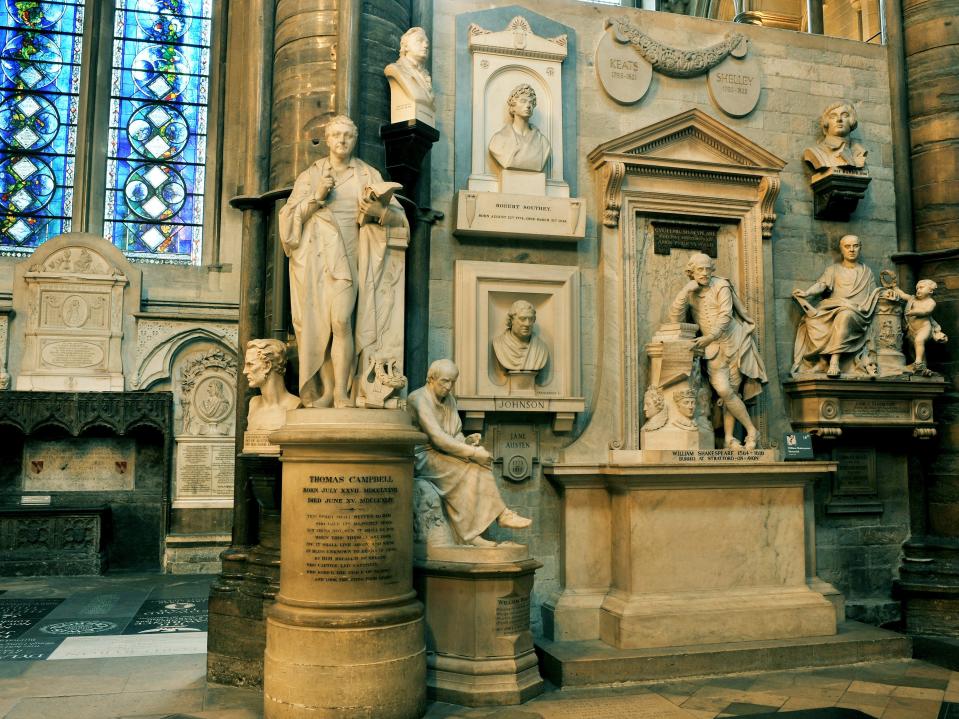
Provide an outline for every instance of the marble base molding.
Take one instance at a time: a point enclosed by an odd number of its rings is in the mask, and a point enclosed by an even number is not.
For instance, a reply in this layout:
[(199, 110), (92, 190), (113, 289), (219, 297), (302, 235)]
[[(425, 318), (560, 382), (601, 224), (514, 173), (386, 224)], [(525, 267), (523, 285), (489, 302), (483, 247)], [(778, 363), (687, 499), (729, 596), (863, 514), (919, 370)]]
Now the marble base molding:
[(764, 452), (753, 452), (752, 461), (718, 460), (710, 464), (632, 463), (625, 453), (618, 465), (546, 464), (545, 475), (562, 492), (563, 534), (561, 538), (562, 590), (543, 604), (545, 635), (552, 641), (599, 640), (618, 648), (689, 646), (716, 643), (826, 636), (836, 632), (837, 610), (817, 589), (827, 586), (816, 577), (810, 484), (836, 470), (831, 462), (771, 462)]
[(412, 446), (426, 442), (426, 437), (413, 429), (409, 416), (403, 410), (299, 409), (288, 412), (286, 425), (270, 437), (282, 450), (282, 503), (280, 589), (267, 615), (264, 666), (264, 716), (268, 719), (307, 719), (338, 716), (367, 716), (385, 719), (414, 719), (424, 714), (426, 698), (426, 659), (422, 607), (412, 588)]
[(467, 706), (519, 705), (542, 693), (544, 684), (540, 676), (530, 628), (530, 598), (535, 570), (543, 565), (529, 557), (525, 547), (516, 545), (504, 549), (450, 548), (460, 550), (453, 556), (418, 561), (414, 571), (417, 588), (425, 606), (427, 634), (427, 687), (430, 698)]

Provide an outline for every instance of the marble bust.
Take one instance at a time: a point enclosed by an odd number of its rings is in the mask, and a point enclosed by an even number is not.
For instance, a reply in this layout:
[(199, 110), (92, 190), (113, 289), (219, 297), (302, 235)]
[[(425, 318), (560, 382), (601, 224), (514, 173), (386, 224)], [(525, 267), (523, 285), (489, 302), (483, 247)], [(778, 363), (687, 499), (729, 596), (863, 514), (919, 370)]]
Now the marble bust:
[(432, 80), (426, 66), (429, 50), (429, 43), (425, 30), (420, 27), (412, 27), (402, 36), (400, 42), (400, 55), (397, 61), (386, 66), (383, 73), (389, 80), (391, 92), (391, 122), (395, 123), (415, 119), (422, 119), (432, 126), (435, 118), (435, 97), (433, 91)]
[(545, 342), (534, 335), (533, 330), (536, 318), (536, 311), (532, 304), (524, 300), (517, 300), (511, 306), (507, 316), (506, 331), (492, 339), (493, 352), (499, 365), (507, 372), (537, 372), (545, 367), (550, 357), (550, 351)]
[(837, 168), (859, 174), (865, 173), (865, 162), (867, 151), (862, 145), (850, 141), (849, 136), (858, 125), (857, 115), (853, 106), (846, 102), (836, 102), (827, 107), (821, 115), (820, 121), (823, 137), (813, 146), (806, 149), (803, 154), (803, 160), (817, 173), (833, 168)]
[(450, 526), (460, 543), (480, 547), (495, 547), (497, 543), (486, 539), (481, 535), (495, 521), (502, 527), (518, 529), (529, 527), (533, 522), (509, 509), (501, 496), (491, 469), (492, 456), (482, 445), (480, 434), (463, 435), (461, 422), (452, 390), (460, 372), (455, 364), (446, 358), (432, 363), (428, 370), (426, 385), (410, 393), (408, 403), (414, 424), (428, 438), (428, 442), (414, 448), (414, 476), (416, 480), (429, 482), (440, 496)]
[(243, 371), (250, 387), (260, 390), (260, 395), (251, 399), (248, 411), (247, 430), (251, 432), (265, 432), (278, 429), (285, 424), (287, 411), (300, 407), (300, 399), (286, 390), (283, 379), (286, 367), (286, 347), (282, 341), (275, 339), (255, 339), (248, 342)]
[(507, 101), (510, 121), (491, 137), (488, 148), (491, 155), (501, 169), (542, 172), (550, 155), (551, 147), (548, 139), (530, 122), (536, 103), (536, 95), (534, 90), (529, 84), (520, 84), (513, 89)]

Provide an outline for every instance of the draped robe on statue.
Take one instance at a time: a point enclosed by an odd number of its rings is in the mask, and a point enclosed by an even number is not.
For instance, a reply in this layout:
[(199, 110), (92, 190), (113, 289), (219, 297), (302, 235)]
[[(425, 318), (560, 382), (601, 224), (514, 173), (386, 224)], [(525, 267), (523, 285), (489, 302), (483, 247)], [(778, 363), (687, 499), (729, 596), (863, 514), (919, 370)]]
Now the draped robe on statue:
[(443, 500), (452, 527), (465, 543), (478, 536), (489, 527), (506, 508), (497, 488), (491, 470), (469, 460), (475, 447), (466, 443), (454, 397), (450, 395), (438, 402), (429, 387), (422, 387), (410, 393), (408, 403), (415, 426), (429, 437), (429, 444), (416, 446), (414, 450), (414, 477), (431, 482)]
[(817, 282), (826, 288), (825, 297), (815, 309), (815, 314), (806, 314), (800, 322), (797, 332), (794, 351), (793, 373), (817, 366), (820, 360), (834, 354), (858, 354), (866, 345), (879, 291), (872, 270), (859, 262), (852, 268), (844, 267), (840, 262), (827, 267)]
[[(279, 214), (280, 240), (289, 261), (291, 310), (299, 357), (299, 389), (305, 407), (316, 399), (316, 386), (312, 381), (330, 360), (334, 300), (347, 292), (356, 308), (353, 323), (355, 359), (366, 361), (364, 355), (374, 351), (391, 314), (393, 297), (379, 292), (383, 271), (388, 262), (390, 232), (403, 231), (408, 237), (408, 225), (401, 207), (394, 198), (379, 223), (369, 217), (363, 226), (357, 223), (358, 203), (362, 192), (369, 186), (382, 182), (380, 172), (358, 158), (350, 158), (348, 169), (327, 196), (325, 204), (312, 214), (307, 215), (307, 205), (323, 177), (334, 174), (329, 159), (321, 158), (297, 177), (291, 196)], [(388, 353), (402, 359), (402, 347), (389, 349)]]
[(540, 130), (531, 124), (526, 135), (520, 135), (514, 129), (511, 123), (508, 123), (491, 137), (488, 149), (492, 156), (502, 168), (538, 172), (542, 172), (551, 152), (550, 143)]
[(526, 343), (508, 330), (493, 339), (492, 344), (497, 361), (507, 371), (537, 371), (542, 369), (547, 363), (549, 359), (549, 348), (543, 341), (533, 334)]

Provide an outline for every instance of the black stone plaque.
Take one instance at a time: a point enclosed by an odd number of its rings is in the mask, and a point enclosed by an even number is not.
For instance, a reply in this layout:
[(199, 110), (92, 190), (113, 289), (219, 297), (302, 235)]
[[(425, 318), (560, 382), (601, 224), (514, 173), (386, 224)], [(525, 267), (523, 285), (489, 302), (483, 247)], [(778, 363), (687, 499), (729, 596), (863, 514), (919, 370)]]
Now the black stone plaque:
[(123, 633), (127, 635), (140, 634), (154, 634), (192, 632), (207, 632), (207, 619), (208, 601), (207, 597), (197, 596), (166, 599), (152, 599), (145, 601)]
[(696, 223), (667, 220), (655, 220), (650, 223), (653, 227), (654, 247), (654, 254), (669, 255), (672, 249), (692, 250), (702, 252), (713, 258), (717, 257), (717, 236), (720, 225), (714, 224)]

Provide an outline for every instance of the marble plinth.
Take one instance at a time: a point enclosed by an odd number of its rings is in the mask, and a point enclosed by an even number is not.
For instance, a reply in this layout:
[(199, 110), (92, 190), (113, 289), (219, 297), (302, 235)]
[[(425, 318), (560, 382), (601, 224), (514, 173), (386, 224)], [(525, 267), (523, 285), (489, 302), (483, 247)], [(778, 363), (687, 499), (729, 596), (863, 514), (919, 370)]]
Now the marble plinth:
[(427, 686), (430, 698), (468, 706), (518, 705), (540, 694), (544, 687), (539, 671), (530, 628), (530, 598), (535, 570), (543, 565), (527, 556), (526, 547), (508, 545), (501, 548), (464, 549), (450, 556), (459, 561), (422, 560), (417, 562), (415, 570), (417, 588), (426, 606), (428, 654)]
[(414, 719), (424, 714), (426, 697), (426, 657), (424, 641), (423, 608), (412, 589), (412, 447), (427, 438), (414, 430), (407, 414), (400, 410), (302, 409), (289, 412), (287, 424), (270, 438), (282, 448), (283, 475), (280, 588), (267, 619), (264, 665), (264, 716), (268, 719), (312, 719), (368, 716), (386, 719)]
[(816, 582), (808, 484), (836, 469), (834, 464), (823, 462), (792, 463), (772, 462), (761, 451), (749, 453), (750, 461), (642, 464), (612, 463), (605, 465), (547, 465), (545, 475), (562, 489), (564, 535), (562, 539), (563, 590), (544, 604), (544, 631), (551, 640), (600, 640), (617, 648), (647, 648), (834, 635), (837, 617), (835, 606), (809, 584)]

